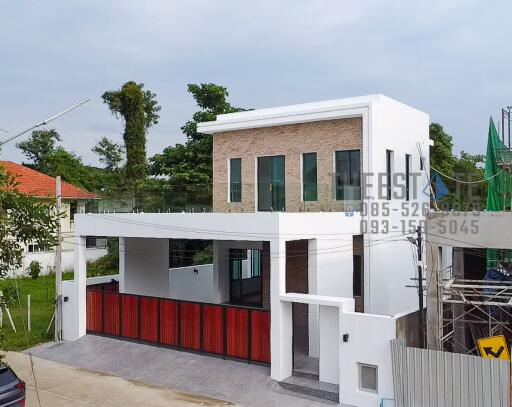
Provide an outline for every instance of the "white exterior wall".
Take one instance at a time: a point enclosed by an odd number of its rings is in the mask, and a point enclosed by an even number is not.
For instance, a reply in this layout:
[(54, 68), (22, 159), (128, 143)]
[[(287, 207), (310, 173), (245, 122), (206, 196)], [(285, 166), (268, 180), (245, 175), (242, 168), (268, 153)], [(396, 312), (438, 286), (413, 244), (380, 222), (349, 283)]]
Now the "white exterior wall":
[(168, 297), (169, 293), (169, 243), (167, 239), (129, 238), (124, 238), (124, 270), (119, 270), (122, 275), (124, 293), (161, 297)]
[[(48, 252), (26, 253), (23, 259), (23, 267), (16, 272), (16, 276), (27, 275), (27, 269), (32, 261), (36, 261), (40, 263), (41, 267), (41, 275), (46, 275), (53, 270), (55, 259), (55, 251), (50, 251)], [(74, 266), (74, 249), (62, 250), (61, 261), (61, 267), (64, 272), (73, 270)], [(107, 249), (102, 249), (88, 248), (86, 251), (86, 256), (87, 262), (94, 261), (106, 255), (107, 253)]]
[[(393, 399), (393, 383), (390, 340), (396, 338), (396, 317), (347, 312), (340, 314), (339, 331), (341, 347), (340, 368), (340, 403), (361, 407), (373, 407), (378, 406), (382, 398)], [(361, 390), (359, 386), (359, 374), (358, 363), (377, 366), (378, 372), (378, 392), (374, 393)], [(349, 334), (348, 342), (342, 342), (342, 334)]]
[(187, 267), (169, 269), (169, 290), (168, 297), (175, 299), (212, 303), (216, 302), (216, 294), (214, 290), (213, 271), (213, 264), (206, 264)]
[[(376, 314), (391, 315), (413, 308), (417, 303), (416, 291), (405, 287), (414, 275), (415, 265), (411, 251), (411, 243), (405, 241), (404, 230), (410, 236), (409, 220), (413, 229), (424, 222), (423, 208), (429, 206), (429, 195), (422, 192), (428, 182), (425, 172), (429, 172), (429, 115), (394, 100), (380, 95), (377, 102), (371, 104), (368, 123), (369, 129), (369, 138), (363, 140), (363, 172), (374, 174), (370, 181), (372, 186), (367, 189), (367, 197), (365, 201), (368, 211), (363, 216), (370, 231), (371, 221), (376, 221), (379, 226), (379, 233), (366, 233), (364, 237), (365, 245), (365, 311)], [(378, 173), (386, 174), (386, 150), (393, 150), (393, 173), (405, 174), (405, 154), (411, 155), (411, 173), (421, 174), (416, 178), (411, 177), (410, 201), (392, 198), (389, 202), (382, 194), (386, 191), (378, 191)], [(424, 156), (424, 171), (420, 171), (420, 157), (417, 145), (418, 141)], [(389, 222), (389, 233), (383, 233), (384, 222)], [(377, 214), (372, 216), (371, 206), (376, 204)], [(389, 205), (389, 214), (385, 214), (385, 205)], [(416, 208), (419, 212), (412, 214)], [(403, 186), (405, 181), (399, 180)], [(397, 187), (396, 193), (401, 193)]]

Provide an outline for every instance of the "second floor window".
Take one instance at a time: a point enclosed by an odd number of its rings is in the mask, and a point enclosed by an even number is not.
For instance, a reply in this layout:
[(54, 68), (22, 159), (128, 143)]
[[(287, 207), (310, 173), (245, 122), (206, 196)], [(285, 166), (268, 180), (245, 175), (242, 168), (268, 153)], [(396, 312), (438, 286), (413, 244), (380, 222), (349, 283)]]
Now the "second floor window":
[(405, 186), (406, 200), (409, 201), (410, 199), (410, 177), (411, 159), (411, 155), (407, 154), (405, 156)]
[(302, 167), (303, 197), (303, 201), (317, 201), (317, 153), (304, 153), (303, 156)]
[(230, 202), (241, 202), (242, 193), (241, 174), (241, 158), (230, 159)]
[(258, 207), (257, 205), (258, 211), (285, 211), (285, 156), (268, 156), (264, 157), (258, 157), (258, 167), (257, 171), (258, 183), (257, 187)]
[(391, 150), (386, 150), (386, 199), (391, 201), (392, 197), (392, 191), (393, 187), (392, 183), (393, 171), (393, 151)]
[(360, 150), (345, 150), (335, 152), (335, 166), (336, 180), (335, 178), (336, 196), (337, 200), (361, 200), (361, 187), (360, 164)]

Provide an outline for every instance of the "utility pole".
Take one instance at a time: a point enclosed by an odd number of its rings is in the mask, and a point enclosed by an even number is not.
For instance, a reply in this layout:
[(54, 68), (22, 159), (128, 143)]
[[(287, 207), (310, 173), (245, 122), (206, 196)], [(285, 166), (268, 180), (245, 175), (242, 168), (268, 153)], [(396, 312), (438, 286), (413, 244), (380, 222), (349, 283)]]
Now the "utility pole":
[(416, 231), (417, 233), (417, 237), (416, 241), (417, 247), (417, 257), (418, 265), (417, 263), (418, 273), (418, 291), (419, 313), (419, 334), (420, 348), (424, 348), (424, 321), (423, 310), (424, 306), (423, 301), (423, 281), (422, 258), (422, 230), (421, 226), (418, 226)]
[(61, 220), (62, 203), (61, 190), (61, 176), (56, 176), (56, 201), (57, 223), (57, 244), (55, 254), (55, 268), (56, 288), (55, 311), (55, 341), (60, 342), (62, 338), (62, 276), (61, 261), (62, 243)]

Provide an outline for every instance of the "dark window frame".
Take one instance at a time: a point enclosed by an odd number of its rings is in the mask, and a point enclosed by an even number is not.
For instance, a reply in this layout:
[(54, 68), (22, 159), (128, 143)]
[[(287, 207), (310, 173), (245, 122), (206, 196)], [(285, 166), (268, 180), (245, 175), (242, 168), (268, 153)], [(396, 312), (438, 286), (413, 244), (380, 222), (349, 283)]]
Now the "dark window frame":
[(393, 177), (392, 171), (393, 151), (388, 149), (386, 149), (386, 199), (391, 201), (392, 197), (392, 175)]
[[(286, 211), (286, 156), (282, 154), (278, 155), (257, 157), (257, 200), (256, 204), (258, 212), (281, 211)], [(279, 179), (279, 175), (282, 175), (282, 179)], [(282, 163), (282, 166), (277, 164)]]
[[(359, 190), (355, 195), (355, 200), (361, 200), (361, 151), (358, 149), (353, 149), (351, 150), (341, 150), (335, 151), (335, 196), (336, 200), (347, 200), (345, 197), (345, 187), (352, 187), (359, 188)], [(346, 171), (342, 171), (342, 162), (346, 162), (348, 166), (347, 165)], [(348, 156), (345, 158), (342, 156)]]
[(405, 200), (408, 201), (410, 200), (410, 179), (411, 159), (411, 155), (409, 154), (405, 154), (405, 183), (406, 195)]
[[(306, 202), (309, 201), (318, 201), (318, 161), (316, 152), (312, 152), (308, 153), (302, 153), (302, 200)], [(309, 169), (307, 163), (310, 158), (314, 158), (314, 169)]]
[[(242, 201), (242, 158), (231, 158), (229, 162), (230, 168), (230, 191), (229, 198), (230, 202), (237, 203)], [(234, 163), (239, 164), (235, 169)], [(235, 170), (236, 168), (236, 174)]]

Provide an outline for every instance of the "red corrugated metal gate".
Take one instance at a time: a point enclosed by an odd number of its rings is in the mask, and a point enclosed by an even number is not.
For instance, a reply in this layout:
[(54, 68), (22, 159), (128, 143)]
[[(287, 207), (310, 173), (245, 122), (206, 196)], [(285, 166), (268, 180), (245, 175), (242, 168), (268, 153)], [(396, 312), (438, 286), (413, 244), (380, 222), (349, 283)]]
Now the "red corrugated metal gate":
[(128, 339), (158, 345), (200, 352), (266, 364), (270, 363), (270, 311), (261, 309), (183, 301), (170, 299), (117, 293), (116, 286), (110, 285), (104, 289), (103, 285), (94, 285), (87, 288), (87, 333)]

